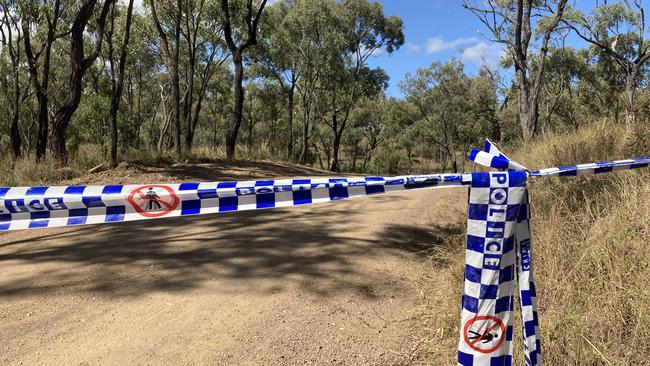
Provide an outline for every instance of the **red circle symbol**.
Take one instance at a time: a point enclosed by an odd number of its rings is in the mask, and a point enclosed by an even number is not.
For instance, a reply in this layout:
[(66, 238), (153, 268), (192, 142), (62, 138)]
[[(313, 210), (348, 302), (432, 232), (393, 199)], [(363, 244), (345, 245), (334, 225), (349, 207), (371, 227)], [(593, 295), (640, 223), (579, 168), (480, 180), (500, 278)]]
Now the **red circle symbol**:
[(488, 354), (492, 353), (498, 350), (505, 340), (505, 325), (501, 320), (493, 316), (477, 316), (468, 321), (464, 327), (463, 333), (464, 339), (468, 346), (474, 350), (481, 353)]
[(180, 200), (172, 188), (162, 185), (147, 185), (135, 189), (128, 195), (128, 201), (139, 214), (143, 216), (152, 218), (165, 216), (173, 211), (178, 207)]

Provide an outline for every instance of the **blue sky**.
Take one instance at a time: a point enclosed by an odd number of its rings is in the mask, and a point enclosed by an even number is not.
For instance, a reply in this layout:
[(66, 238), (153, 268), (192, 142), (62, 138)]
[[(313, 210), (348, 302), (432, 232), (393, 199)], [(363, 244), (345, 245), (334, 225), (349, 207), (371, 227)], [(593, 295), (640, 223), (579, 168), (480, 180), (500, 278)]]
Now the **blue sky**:
[[(392, 54), (381, 53), (372, 57), (370, 63), (372, 67), (380, 67), (387, 71), (390, 77), (390, 85), (387, 92), (391, 96), (399, 98), (403, 96), (398, 87), (399, 82), (409, 72), (414, 73), (418, 68), (427, 67), (434, 61), (445, 61), (455, 57), (461, 60), (465, 65), (466, 73), (475, 74), (484, 62), (496, 67), (504, 49), (498, 45), (492, 43), (479, 33), (486, 30), (471, 12), (463, 8), (461, 0), (377, 0), (383, 5), (385, 15), (398, 15), (404, 20), (405, 42), (404, 46)], [(570, 36), (567, 41), (568, 45), (582, 47), (583, 43)], [(580, 0), (579, 6), (593, 6), (595, 1)]]
[(409, 72), (414, 73), (417, 68), (427, 67), (434, 61), (445, 61), (455, 57), (463, 61), (468, 73), (476, 73), (484, 61), (492, 65), (496, 65), (502, 53), (502, 47), (490, 42), (478, 33), (483, 30), (479, 21), (468, 11), (462, 7), (460, 0), (380, 0), (386, 15), (398, 15), (404, 20), (405, 44), (399, 50), (390, 55), (385, 53), (373, 56), (370, 61), (372, 67), (380, 67), (387, 71), (390, 77), (389, 95), (397, 97), (403, 96), (398, 87), (398, 83)]

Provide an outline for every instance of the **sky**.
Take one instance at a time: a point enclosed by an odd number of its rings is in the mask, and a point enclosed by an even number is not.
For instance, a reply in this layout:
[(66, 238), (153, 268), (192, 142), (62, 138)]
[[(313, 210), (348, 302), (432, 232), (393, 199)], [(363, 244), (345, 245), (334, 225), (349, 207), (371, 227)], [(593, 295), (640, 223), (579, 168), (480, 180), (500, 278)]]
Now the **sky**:
[[(483, 64), (496, 67), (504, 51), (502, 46), (492, 43), (481, 33), (486, 31), (481, 22), (469, 11), (463, 8), (461, 0), (376, 0), (384, 6), (384, 15), (399, 15), (404, 22), (405, 44), (397, 51), (391, 54), (381, 53), (374, 55), (369, 61), (371, 67), (380, 67), (386, 71), (390, 77), (390, 83), (386, 94), (399, 98), (405, 97), (399, 89), (399, 82), (408, 73), (414, 73), (419, 68), (427, 67), (434, 61), (447, 61), (453, 58), (459, 59), (464, 63), (466, 73), (476, 74)], [(590, 8), (596, 2), (592, 0), (570, 0), (570, 4), (588, 13)], [(566, 45), (576, 47), (585, 47), (584, 43), (573, 35), (566, 38)]]
[(391, 54), (383, 53), (374, 55), (370, 60), (370, 66), (383, 68), (390, 77), (390, 83), (387, 91), (388, 95), (396, 97), (403, 97), (398, 85), (407, 73), (415, 73), (416, 69), (426, 67), (435, 61), (446, 61), (455, 57), (465, 64), (466, 72), (472, 74), (476, 73), (484, 62), (492, 66), (497, 66), (504, 48), (492, 43), (479, 33), (482, 29), (481, 24), (470, 12), (462, 7), (460, 0), (378, 0), (384, 6), (384, 15), (396, 15), (401, 17), (404, 23), (405, 43), (399, 50)]

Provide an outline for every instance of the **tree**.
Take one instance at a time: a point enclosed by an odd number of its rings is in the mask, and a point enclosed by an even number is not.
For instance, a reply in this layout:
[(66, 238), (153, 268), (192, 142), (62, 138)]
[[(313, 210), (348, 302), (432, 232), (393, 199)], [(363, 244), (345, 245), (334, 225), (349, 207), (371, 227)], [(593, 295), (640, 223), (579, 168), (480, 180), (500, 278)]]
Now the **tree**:
[(367, 66), (367, 61), (376, 51), (381, 50), (391, 53), (398, 49), (404, 42), (403, 26), (401, 18), (394, 16), (385, 17), (381, 4), (362, 0), (345, 0), (340, 3), (341, 25), (338, 29), (342, 32), (342, 36), (333, 39), (342, 41), (336, 42), (331, 46), (343, 48), (335, 49), (335, 53), (341, 61), (330, 61), (328, 67), (327, 87), (330, 93), (331, 107), (331, 118), (328, 124), (332, 130), (332, 153), (329, 169), (334, 172), (339, 171), (339, 153), (342, 136), (346, 128), (351, 111), (361, 98), (375, 96), (387, 86), (388, 76), (383, 70), (379, 69), (370, 70)]
[[(254, 0), (245, 0), (245, 9), (242, 9), (242, 4), (236, 1), (221, 0), (222, 17), (224, 37), (232, 58), (235, 68), (233, 85), (234, 91), (233, 119), (226, 138), (226, 146), (227, 158), (230, 160), (234, 158), (236, 143), (243, 116), (244, 90), (243, 85), (244, 71), (243, 60), (244, 54), (248, 48), (257, 44), (257, 39), (258, 25), (267, 0), (262, 0), (260, 4), (254, 8)], [(243, 25), (239, 27), (234, 23), (243, 16)]]
[(287, 123), (287, 139), (286, 143), (287, 159), (292, 160), (294, 156), (294, 135), (293, 126), (296, 88), (301, 76), (298, 63), (299, 55), (295, 53), (296, 49), (293, 45), (295, 35), (289, 24), (287, 15), (291, 10), (293, 4), (281, 1), (269, 8), (264, 19), (264, 25), (261, 39), (256, 51), (252, 56), (257, 71), (261, 76), (276, 80), (287, 99), (286, 105)]
[(314, 112), (318, 101), (317, 90), (325, 72), (325, 68), (332, 59), (333, 47), (332, 37), (336, 37), (336, 30), (340, 27), (339, 18), (335, 15), (336, 5), (335, 1), (309, 0), (301, 0), (292, 5), (284, 18), (282, 26), (288, 41), (281, 43), (287, 53), (295, 62), (296, 74), (300, 75), (296, 85), (302, 118), (302, 124), (300, 140), (300, 152), (298, 158), (299, 163), (306, 163), (310, 158), (310, 146), (309, 142), (314, 132)]
[(112, 93), (111, 102), (111, 161), (113, 166), (117, 166), (118, 159), (117, 155), (118, 141), (118, 126), (117, 121), (119, 108), (122, 96), (124, 83), (124, 77), (130, 38), (133, 14), (134, 0), (129, 0), (126, 17), (123, 40), (120, 49), (120, 54), (118, 62), (117, 70), (115, 70), (113, 38), (115, 22), (115, 3), (113, 6), (111, 17), (111, 21), (110, 34), (108, 38)]
[(51, 141), (51, 149), (56, 159), (66, 164), (68, 159), (65, 141), (65, 133), (70, 121), (80, 102), (83, 90), (82, 80), (87, 71), (99, 56), (103, 42), (105, 25), (113, 0), (104, 0), (102, 8), (94, 26), (95, 31), (92, 51), (86, 55), (84, 34), (91, 18), (92, 18), (97, 0), (84, 0), (74, 18), (69, 32), (70, 40), (70, 52), (69, 89), (62, 104), (56, 111), (52, 122)]
[[(55, 0), (51, 8), (31, 2), (20, 2), (21, 25), (23, 32), (23, 39), (29, 72), (29, 76), (38, 104), (38, 128), (36, 150), (37, 161), (45, 156), (48, 142), (49, 122), (49, 97), (48, 93), (50, 77), (50, 69), (52, 50), (55, 40), (65, 35), (57, 32), (58, 24), (63, 12), (61, 0)], [(46, 35), (41, 45), (37, 50), (32, 43), (32, 29), (39, 29), (38, 24), (45, 19)], [(40, 70), (39, 74), (39, 61), (41, 57)]]
[(22, 141), (19, 126), (21, 105), (28, 95), (29, 87), (21, 84), (21, 65), (23, 61), (21, 46), (24, 36), (21, 30), (17, 16), (15, 3), (13, 1), (3, 0), (0, 4), (2, 8), (0, 32), (0, 38), (2, 49), (8, 51), (10, 66), (12, 73), (11, 114), (10, 137), (12, 153), (14, 160), (21, 157), (21, 147)]
[[(204, 0), (189, 0), (183, 3), (183, 9), (185, 21), (181, 28), (181, 32), (186, 41), (187, 51), (187, 62), (186, 81), (187, 87), (184, 98), (185, 138), (185, 144), (187, 152), (191, 150), (208, 83), (218, 66), (226, 61), (227, 53), (223, 52), (224, 46), (220, 38), (222, 31), (221, 26), (215, 17), (208, 16), (216, 12), (211, 3)], [(197, 70), (199, 74), (199, 86), (197, 91), (195, 82)], [(218, 61), (217, 55), (222, 55)]]
[(180, 82), (179, 67), (181, 32), (181, 0), (177, 0), (174, 6), (167, 3), (168, 11), (171, 17), (171, 21), (173, 24), (172, 30), (173, 44), (170, 42), (169, 37), (162, 24), (156, 8), (156, 0), (150, 0), (149, 2), (151, 9), (152, 18), (159, 35), (165, 59), (165, 63), (169, 70), (172, 87), (172, 109), (170, 117), (175, 129), (175, 147), (177, 156), (181, 156), (181, 126), (180, 103)]
[(646, 24), (643, 4), (641, 0), (605, 2), (593, 8), (590, 16), (586, 16), (578, 10), (573, 11), (563, 22), (581, 38), (602, 51), (603, 56), (610, 57), (620, 68), (625, 76), (625, 92), (624, 97), (626, 126), (631, 127), (636, 120), (638, 112), (647, 101), (643, 103), (637, 103), (636, 97), (639, 84), (643, 78), (643, 69), (650, 58), (650, 47), (645, 41)]
[[(495, 0), (463, 0), (464, 7), (472, 12), (489, 30), (490, 34), (489, 38), (494, 42), (505, 45), (509, 56), (514, 64), (518, 101), (519, 120), (523, 133), (524, 141), (529, 142), (534, 138), (537, 129), (539, 101), (541, 93), (544, 69), (550, 41), (564, 15), (565, 10), (568, 0), (546, 0), (542, 1), (530, 0), (503, 1)], [(533, 32), (542, 36), (538, 46), (537, 62), (531, 62), (533, 43), (537, 38), (533, 39)], [(538, 19), (536, 25), (538, 29), (534, 29), (533, 19)]]
[[(400, 85), (401, 90), (406, 96), (406, 101), (415, 107), (416, 113), (412, 114), (413, 124), (417, 131), (416, 137), (426, 145), (433, 145), (442, 149), (446, 156), (451, 162), (451, 167), (456, 173), (459, 169), (457, 157), (458, 152), (465, 152), (469, 145), (476, 142), (480, 136), (490, 136), (496, 121), (494, 114), (496, 100), (493, 89), (483, 87), (480, 78), (474, 79), (467, 76), (463, 70), (463, 64), (455, 60), (445, 63), (434, 62), (429, 68), (418, 69), (415, 77), (409, 74)], [(485, 108), (485, 103), (478, 100), (486, 100), (489, 107)]]

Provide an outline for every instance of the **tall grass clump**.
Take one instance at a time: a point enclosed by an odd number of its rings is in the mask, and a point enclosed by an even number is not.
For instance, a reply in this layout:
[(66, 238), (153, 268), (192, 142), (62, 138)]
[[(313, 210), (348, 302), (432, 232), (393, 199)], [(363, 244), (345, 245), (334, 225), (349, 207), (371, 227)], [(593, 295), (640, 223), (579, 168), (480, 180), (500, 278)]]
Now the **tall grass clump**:
[(47, 158), (37, 164), (35, 157), (27, 157), (16, 161), (12, 161), (11, 157), (7, 155), (0, 158), (0, 186), (7, 187), (18, 186), (41, 185), (46, 185), (55, 184), (62, 181), (76, 177), (79, 173), (73, 169), (68, 167), (62, 167), (60, 163), (51, 158)]
[[(644, 170), (635, 172), (623, 172), (594, 177), (535, 179), (531, 184), (531, 193), (533, 218), (534, 256), (545, 360), (549, 365), (644, 365), (650, 352), (650, 266), (650, 172)], [(644, 147), (648, 145), (636, 131), (643, 130), (642, 126), (629, 130), (621, 126), (605, 123), (580, 130), (572, 134), (554, 136), (540, 141), (519, 152), (517, 159), (529, 167), (543, 167), (627, 158), (650, 155)]]

